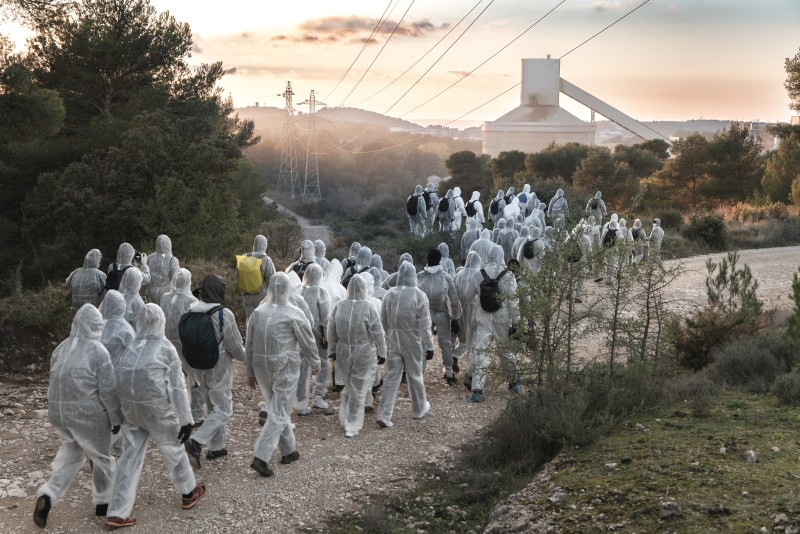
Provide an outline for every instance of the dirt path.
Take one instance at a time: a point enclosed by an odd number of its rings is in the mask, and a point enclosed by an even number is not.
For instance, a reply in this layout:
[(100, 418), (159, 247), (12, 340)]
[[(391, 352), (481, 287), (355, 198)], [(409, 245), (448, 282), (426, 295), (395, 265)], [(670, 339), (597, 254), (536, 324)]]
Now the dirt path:
[[(369, 501), (370, 494), (398, 492), (409, 486), (420, 467), (429, 461), (443, 466), (453, 461), (464, 444), (476, 438), (478, 431), (494, 419), (504, 405), (504, 396), (492, 391), (487, 402), (475, 406), (467, 402), (469, 394), (462, 386), (448, 387), (442, 382), (440, 365), (430, 365), (425, 377), (432, 408), (429, 416), (420, 421), (411, 420), (408, 394), (401, 388), (392, 429), (379, 430), (373, 413), (366, 416), (364, 429), (356, 439), (345, 439), (337, 417), (316, 413), (307, 417), (295, 417), (300, 461), (288, 466), (280, 465), (277, 456), (271, 461), (277, 475), (269, 479), (261, 479), (248, 467), (257, 433), (257, 394), (246, 388), (241, 365), (237, 365), (234, 387), (234, 415), (230, 425), (229, 456), (213, 463), (205, 461), (197, 476), (209, 485), (209, 496), (192, 511), (180, 510), (179, 497), (168, 480), (156, 448), (149, 448), (133, 515), (140, 522), (129, 532), (251, 532), (269, 529), (275, 532), (301, 532), (308, 526), (321, 526), (326, 517), (343, 512), (356, 510)], [(0, 533), (42, 532), (31, 521), (36, 489), (48, 474), (59, 443), (55, 432), (46, 421), (46, 371), (37, 380), (0, 378), (0, 423)], [(759, 293), (767, 307), (789, 308), (790, 278), (800, 262), (800, 247), (741, 252), (741, 259), (749, 264), (760, 285)], [(84, 469), (64, 498), (52, 511), (47, 532), (79, 533), (108, 531), (93, 514), (90, 473)], [(685, 308), (704, 301), (705, 256), (684, 260), (686, 272), (671, 290)], [(26, 493), (26, 497), (8, 496), (15, 488)], [(338, 408), (338, 394), (330, 394), (331, 406)], [(433, 362), (441, 361), (438, 353)]]
[(330, 228), (325, 225), (315, 225), (308, 219), (298, 214), (265, 195), (263, 198), (265, 202), (270, 202), (275, 203), (280, 211), (296, 219), (303, 230), (303, 238), (313, 241), (320, 239), (329, 245), (331, 241), (332, 235)]

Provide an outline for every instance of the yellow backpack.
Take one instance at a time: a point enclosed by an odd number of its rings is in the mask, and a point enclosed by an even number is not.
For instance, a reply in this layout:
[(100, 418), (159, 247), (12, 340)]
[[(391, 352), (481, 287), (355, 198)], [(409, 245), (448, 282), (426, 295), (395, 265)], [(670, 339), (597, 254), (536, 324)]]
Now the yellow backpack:
[(239, 290), (243, 293), (248, 294), (257, 294), (261, 292), (264, 280), (261, 268), (263, 261), (261, 258), (245, 255), (236, 255), (237, 271), (237, 282)]

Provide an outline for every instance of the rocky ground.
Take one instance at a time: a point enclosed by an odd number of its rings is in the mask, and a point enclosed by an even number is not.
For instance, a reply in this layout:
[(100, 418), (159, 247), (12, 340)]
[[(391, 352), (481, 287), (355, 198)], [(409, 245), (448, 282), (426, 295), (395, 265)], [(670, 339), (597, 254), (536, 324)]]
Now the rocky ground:
[[(346, 439), (336, 417), (318, 413), (305, 417), (295, 417), (300, 461), (288, 466), (280, 465), (277, 456), (271, 462), (277, 475), (264, 480), (248, 467), (259, 428), (257, 424), (257, 393), (247, 388), (240, 366), (234, 384), (234, 415), (230, 425), (229, 457), (204, 464), (197, 477), (208, 484), (209, 494), (196, 508), (186, 512), (180, 508), (180, 498), (168, 480), (157, 450), (150, 446), (133, 515), (139, 522), (129, 532), (250, 532), (267, 528), (279, 532), (301, 532), (311, 527), (323, 527), (325, 519), (340, 513), (356, 511), (377, 494), (400, 492), (409, 487), (426, 463), (446, 465), (454, 463), (462, 446), (477, 437), (479, 431), (494, 419), (505, 403), (503, 395), (493, 393), (485, 403), (474, 405), (467, 402), (469, 394), (462, 386), (448, 387), (442, 382), (440, 366), (430, 365), (426, 377), (432, 410), (423, 421), (411, 420), (408, 393), (401, 389), (392, 429), (378, 429), (374, 414), (367, 414), (363, 432), (354, 439)], [(0, 377), (0, 533), (38, 532), (31, 519), (37, 488), (49, 474), (50, 464), (58, 447), (58, 438), (46, 419), (47, 371), (39, 366), (22, 375)], [(788, 309), (791, 277), (800, 262), (800, 247), (746, 251), (740, 255), (752, 268), (767, 308)], [(51, 512), (47, 532), (106, 532), (106, 526), (92, 514), (90, 473), (84, 469), (64, 498)], [(704, 301), (705, 257), (685, 260), (686, 271), (671, 290), (679, 308), (688, 308)], [(600, 286), (589, 281), (593, 293), (601, 294)], [(331, 394), (331, 405), (338, 409), (338, 395)], [(504, 511), (513, 515), (513, 498)]]

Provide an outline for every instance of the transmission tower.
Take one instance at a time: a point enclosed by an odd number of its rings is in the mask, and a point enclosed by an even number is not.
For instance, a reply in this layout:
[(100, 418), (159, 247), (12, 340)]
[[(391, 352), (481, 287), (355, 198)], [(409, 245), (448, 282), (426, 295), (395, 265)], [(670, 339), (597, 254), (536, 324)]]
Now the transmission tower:
[(315, 128), (316, 118), (315, 114), (317, 105), (324, 106), (327, 104), (315, 100), (315, 91), (311, 90), (310, 97), (299, 105), (309, 105), (309, 122), (307, 146), (307, 152), (303, 193), (303, 199), (308, 200), (321, 199), (316, 138), (316, 130)]
[(297, 195), (302, 195), (302, 190), (300, 184), (297, 159), (294, 140), (294, 131), (293, 120), (294, 110), (292, 100), (294, 93), (292, 89), (291, 82), (287, 82), (286, 90), (282, 93), (277, 95), (285, 97), (285, 106), (286, 112), (284, 132), (282, 138), (280, 169), (277, 184), (278, 189), (284, 191), (289, 191), (293, 199)]

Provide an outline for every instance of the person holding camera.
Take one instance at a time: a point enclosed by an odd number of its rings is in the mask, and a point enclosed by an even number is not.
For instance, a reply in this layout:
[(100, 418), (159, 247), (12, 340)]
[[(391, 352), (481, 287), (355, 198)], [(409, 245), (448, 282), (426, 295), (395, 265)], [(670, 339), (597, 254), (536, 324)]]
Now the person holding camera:
[[(143, 253), (137, 253), (133, 246), (126, 242), (120, 245), (117, 255), (117, 261), (109, 265), (106, 280), (106, 290), (114, 289), (119, 290), (121, 281), (124, 274), (127, 269), (135, 266), (141, 271), (142, 277), (142, 287), (147, 286), (151, 280), (150, 270), (147, 264), (147, 255)], [(135, 261), (138, 265), (133, 265)]]

